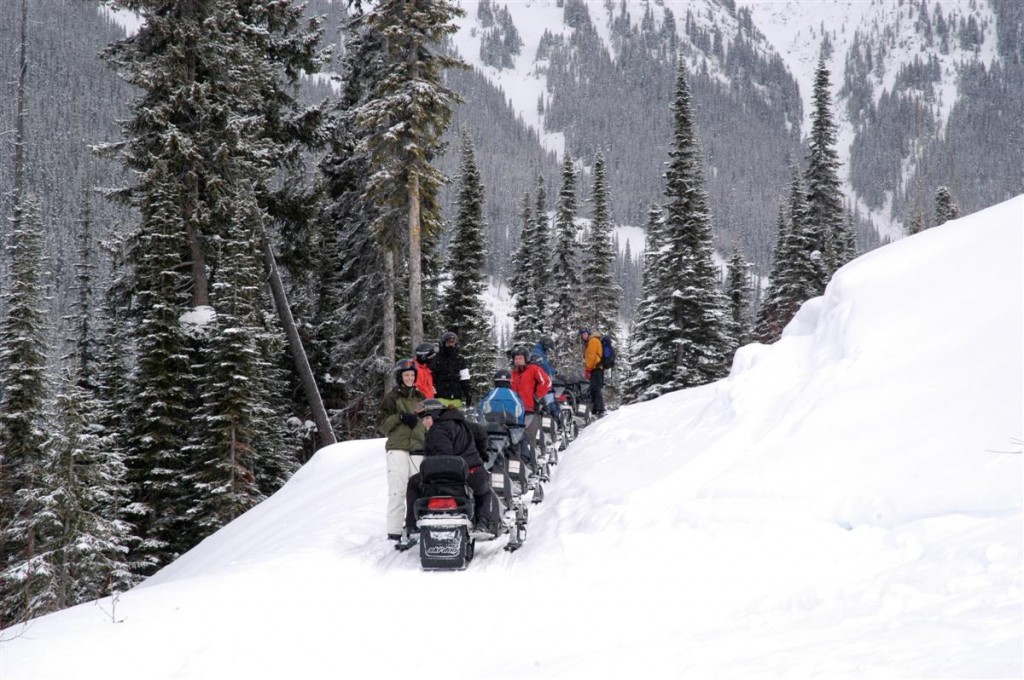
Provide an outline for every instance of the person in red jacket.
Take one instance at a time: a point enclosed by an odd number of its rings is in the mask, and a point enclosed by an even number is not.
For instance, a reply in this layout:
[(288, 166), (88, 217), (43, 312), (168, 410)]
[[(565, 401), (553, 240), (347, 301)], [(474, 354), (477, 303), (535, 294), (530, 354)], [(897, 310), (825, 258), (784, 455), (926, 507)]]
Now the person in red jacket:
[(524, 431), (526, 439), (534, 449), (541, 422), (539, 415), (536, 411), (537, 402), (542, 402), (550, 390), (552, 385), (550, 377), (538, 365), (529, 363), (528, 358), (530, 350), (523, 346), (518, 346), (513, 349), (512, 356), (513, 363), (512, 372), (512, 388), (522, 400), (526, 410), (526, 426)]
[(423, 342), (415, 348), (416, 376), (416, 386), (425, 397), (429, 399), (435, 397), (435, 391), (432, 371), (430, 365), (437, 352), (437, 346), (429, 342)]

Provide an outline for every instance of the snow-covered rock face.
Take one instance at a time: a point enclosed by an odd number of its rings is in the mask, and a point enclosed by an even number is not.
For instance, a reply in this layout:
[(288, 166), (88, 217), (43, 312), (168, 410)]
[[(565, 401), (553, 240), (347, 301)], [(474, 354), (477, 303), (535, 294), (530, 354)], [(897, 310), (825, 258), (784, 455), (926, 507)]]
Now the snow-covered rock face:
[[(129, 678), (413, 676), (450, 676), (453, 663), (476, 678), (733, 677), (1019, 677), (1024, 670), (1024, 536), (1021, 441), (1024, 436), (1023, 196), (874, 251), (841, 268), (824, 295), (804, 306), (778, 343), (743, 347), (728, 379), (615, 411), (586, 429), (561, 457), (543, 503), (531, 508), (528, 541), (514, 554), (482, 544), (467, 572), (421, 573), (415, 552), (397, 553), (385, 538), (386, 480), (382, 439), (346, 442), (321, 450), (274, 496), (239, 518), (133, 591), (39, 619), (0, 634), (0, 665), (4, 678)], [(461, 624), (451, 605), (492, 607), (488, 641), (436, 653), (435, 630), (442, 638)], [(396, 639), (415, 649), (396, 653)]]

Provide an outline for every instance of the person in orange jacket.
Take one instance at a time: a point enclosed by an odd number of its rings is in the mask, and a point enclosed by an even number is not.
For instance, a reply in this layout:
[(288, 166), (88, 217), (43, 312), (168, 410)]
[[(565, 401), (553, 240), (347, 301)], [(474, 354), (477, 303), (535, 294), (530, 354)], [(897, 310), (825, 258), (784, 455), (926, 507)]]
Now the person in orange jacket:
[(602, 365), (603, 349), (600, 334), (591, 332), (589, 328), (581, 328), (578, 334), (583, 345), (584, 365), (584, 376), (590, 380), (590, 393), (596, 418), (605, 415), (605, 405), (603, 396), (604, 378), (604, 370)]

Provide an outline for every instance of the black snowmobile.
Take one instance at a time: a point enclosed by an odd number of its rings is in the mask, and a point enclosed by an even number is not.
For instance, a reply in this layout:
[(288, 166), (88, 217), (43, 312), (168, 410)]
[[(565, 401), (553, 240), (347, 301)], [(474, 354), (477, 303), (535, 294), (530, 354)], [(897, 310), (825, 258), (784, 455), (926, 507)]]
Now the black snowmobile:
[(422, 493), (415, 503), (414, 508), (418, 537), (402, 537), (397, 548), (403, 550), (419, 543), (421, 567), (425, 570), (464, 570), (474, 557), (476, 543), (495, 540), (504, 534), (509, 536), (505, 549), (511, 551), (518, 549), (525, 539), (528, 515), (521, 503), (515, 504), (511, 480), (501, 460), (496, 460), (491, 470), (495, 523), (486, 531), (475, 530), (474, 496), (467, 484), (468, 468), (464, 458), (457, 456), (431, 456), (424, 459), (420, 467)]

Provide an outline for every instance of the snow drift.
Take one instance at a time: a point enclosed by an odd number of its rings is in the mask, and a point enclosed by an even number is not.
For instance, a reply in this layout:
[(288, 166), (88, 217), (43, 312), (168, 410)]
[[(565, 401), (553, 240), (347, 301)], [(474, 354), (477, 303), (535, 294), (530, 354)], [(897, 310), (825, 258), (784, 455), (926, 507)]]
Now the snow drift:
[(1022, 435), (1024, 428), (1022, 277), (1023, 196), (866, 254), (839, 271), (823, 297), (808, 301), (774, 346), (748, 345), (738, 353), (729, 379), (619, 410), (586, 429), (563, 456), (543, 504), (533, 509), (527, 544), (513, 555), (484, 544), (466, 573), (421, 573), (415, 553), (396, 554), (384, 537), (385, 478), (382, 440), (348, 442), (322, 450), (278, 493), (118, 600), (87, 604), (2, 631), (0, 675), (5, 678), (127, 678), (425, 676), (471, 675), (475, 678), (753, 676), (1019, 677), (1022, 672)]

